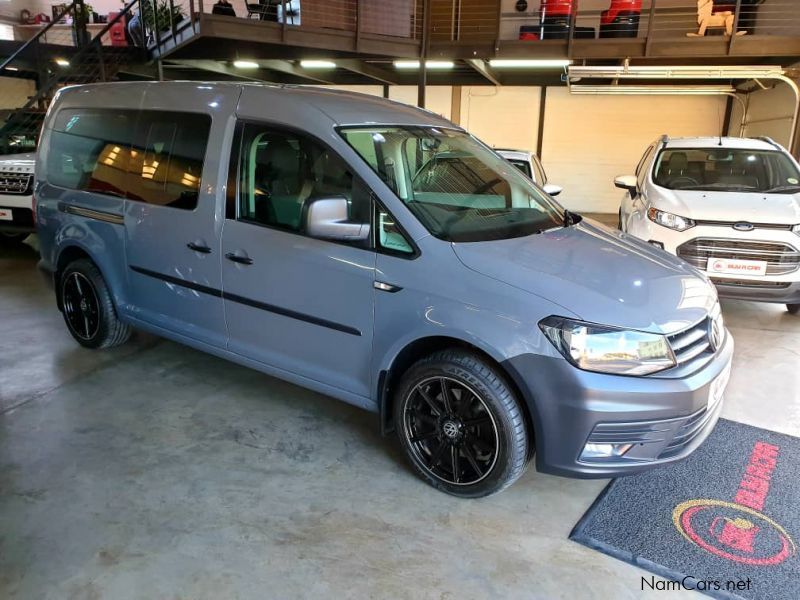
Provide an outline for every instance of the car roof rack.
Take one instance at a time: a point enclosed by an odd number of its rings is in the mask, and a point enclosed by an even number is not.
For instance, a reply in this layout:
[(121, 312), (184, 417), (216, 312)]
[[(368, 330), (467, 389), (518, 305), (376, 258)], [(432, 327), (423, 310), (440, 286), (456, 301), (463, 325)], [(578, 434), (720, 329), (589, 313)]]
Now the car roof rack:
[(662, 147), (667, 145), (666, 144), (669, 142), (669, 137), (667, 134), (663, 134), (660, 138), (660, 142), (662, 145)]

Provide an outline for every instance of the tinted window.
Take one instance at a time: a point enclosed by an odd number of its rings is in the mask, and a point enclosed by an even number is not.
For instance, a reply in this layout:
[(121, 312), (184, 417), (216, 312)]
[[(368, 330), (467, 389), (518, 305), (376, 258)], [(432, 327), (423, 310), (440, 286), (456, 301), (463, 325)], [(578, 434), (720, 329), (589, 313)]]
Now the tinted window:
[(188, 113), (143, 111), (136, 126), (137, 136), (130, 153), (128, 188), (128, 199), (183, 209), (194, 209), (197, 204), (204, 158), (206, 150), (211, 121), (209, 115)]
[(786, 155), (778, 151), (718, 148), (673, 148), (662, 151), (657, 158), (654, 170), (654, 180), (656, 184), (672, 189), (733, 191), (771, 193), (794, 193), (800, 190), (800, 172), (794, 162)]
[(239, 168), (239, 218), (245, 220), (299, 233), (303, 232), (303, 209), (310, 199), (340, 196), (347, 199), (349, 207), (349, 220), (360, 223), (370, 223), (372, 202), (369, 190), (340, 157), (319, 143), (301, 135), (271, 129), (256, 125), (247, 125), (244, 129)]
[(125, 173), (136, 111), (61, 110), (56, 117), (48, 151), (47, 176), (51, 184), (70, 189), (103, 193), (122, 196), (125, 188)]

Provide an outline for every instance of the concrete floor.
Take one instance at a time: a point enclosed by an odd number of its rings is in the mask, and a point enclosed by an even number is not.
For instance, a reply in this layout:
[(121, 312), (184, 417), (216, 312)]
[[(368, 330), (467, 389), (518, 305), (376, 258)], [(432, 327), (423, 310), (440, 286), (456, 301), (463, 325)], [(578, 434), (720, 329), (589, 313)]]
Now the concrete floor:
[[(325, 597), (336, 598), (640, 598), (643, 571), (568, 541), (568, 533), (607, 482), (567, 480), (529, 471), (517, 484), (499, 496), (477, 501), (462, 501), (440, 494), (417, 479), (406, 466), (395, 439), (379, 437), (376, 417), (325, 397), (170, 342), (139, 334), (126, 346), (110, 351), (86, 351), (72, 341), (36, 268), (37, 254), (29, 247), (0, 253), (0, 599), (200, 599)], [(775, 306), (726, 301), (723, 312), (738, 344), (724, 417), (800, 436), (800, 319)]]

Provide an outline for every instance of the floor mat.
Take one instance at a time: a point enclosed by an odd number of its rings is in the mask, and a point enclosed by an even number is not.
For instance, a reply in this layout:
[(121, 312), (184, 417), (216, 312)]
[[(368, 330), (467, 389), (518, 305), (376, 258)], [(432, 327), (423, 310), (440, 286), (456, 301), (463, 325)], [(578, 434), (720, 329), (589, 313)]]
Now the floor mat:
[(796, 600), (800, 597), (800, 558), (796, 544), (800, 542), (800, 439), (721, 419), (712, 435), (693, 455), (683, 462), (612, 481), (577, 524), (570, 537), (577, 542), (650, 571), (660, 577), (645, 576), (633, 583), (637, 590), (694, 589), (716, 598), (777, 599)]

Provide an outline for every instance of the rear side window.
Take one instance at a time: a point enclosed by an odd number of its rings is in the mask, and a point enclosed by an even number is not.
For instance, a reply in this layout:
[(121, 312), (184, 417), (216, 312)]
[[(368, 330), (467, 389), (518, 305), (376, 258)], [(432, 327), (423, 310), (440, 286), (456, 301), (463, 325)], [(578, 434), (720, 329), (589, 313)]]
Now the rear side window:
[(130, 152), (129, 175), (127, 190), (128, 198), (137, 201), (189, 210), (196, 208), (199, 192), (204, 158), (206, 150), (211, 122), (210, 116), (204, 114), (169, 112), (142, 111), (136, 129), (137, 133)]
[(50, 142), (47, 167), (47, 177), (51, 184), (70, 189), (102, 193), (117, 196), (124, 196), (127, 161), (136, 115), (135, 111), (62, 110), (56, 118)]
[(209, 115), (174, 112), (121, 110), (64, 109), (56, 116), (51, 137), (47, 170), (48, 182), (59, 187), (128, 198), (132, 200), (192, 210), (197, 204), (204, 157), (208, 140), (211, 121)]

